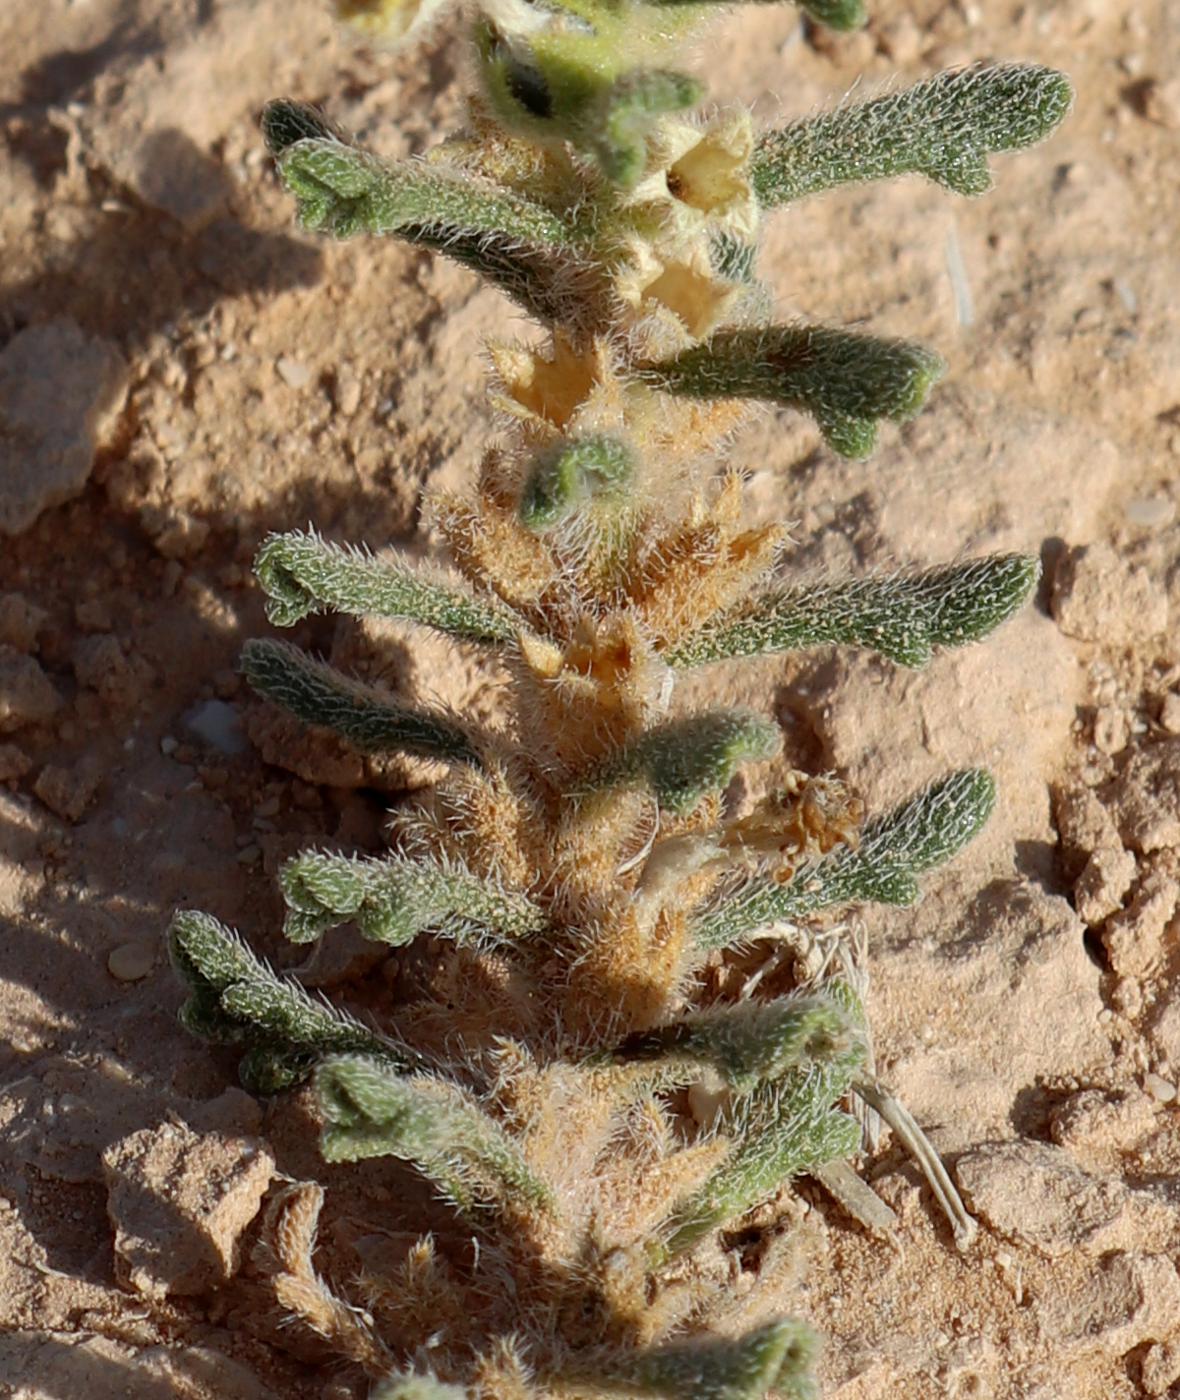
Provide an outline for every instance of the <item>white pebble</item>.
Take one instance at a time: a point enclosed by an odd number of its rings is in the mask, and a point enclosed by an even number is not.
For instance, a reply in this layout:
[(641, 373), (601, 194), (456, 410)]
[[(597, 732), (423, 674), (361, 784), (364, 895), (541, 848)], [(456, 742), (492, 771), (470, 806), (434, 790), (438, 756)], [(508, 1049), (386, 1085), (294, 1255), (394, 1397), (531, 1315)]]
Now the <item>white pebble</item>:
[(1144, 1076), (1143, 1087), (1150, 1096), (1161, 1103), (1170, 1103), (1177, 1097), (1177, 1090), (1175, 1086), (1154, 1072), (1150, 1072)]
[(1157, 529), (1171, 524), (1176, 514), (1176, 504), (1164, 494), (1133, 499), (1127, 503), (1124, 509), (1126, 518), (1131, 525), (1145, 529)]
[(305, 388), (312, 379), (312, 371), (307, 366), (296, 360), (286, 356), (281, 356), (276, 362), (276, 370), (279, 376), (288, 387), (297, 390)]
[(109, 954), (107, 962), (108, 970), (113, 977), (120, 981), (129, 982), (140, 980), (150, 973), (155, 961), (156, 949), (154, 944), (147, 942), (132, 942), (117, 947)]

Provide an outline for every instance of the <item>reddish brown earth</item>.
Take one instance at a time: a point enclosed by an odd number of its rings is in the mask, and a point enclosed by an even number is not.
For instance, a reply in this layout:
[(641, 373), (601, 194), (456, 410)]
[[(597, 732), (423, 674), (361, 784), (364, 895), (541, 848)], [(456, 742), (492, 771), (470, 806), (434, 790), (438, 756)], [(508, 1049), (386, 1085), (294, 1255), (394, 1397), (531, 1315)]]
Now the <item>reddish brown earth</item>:
[[(49, 0), (0, 12), (0, 1047), (0, 1393), (24, 1397), (353, 1397), (364, 1388), (274, 1317), (249, 1261), (249, 1227), (272, 1172), (337, 1180), (323, 1251), (345, 1273), (371, 1240), (342, 1178), (319, 1165), (302, 1101), (259, 1106), (230, 1085), (232, 1064), (181, 1034), (161, 934), (175, 906), (209, 908), (279, 955), (272, 873), (285, 854), (315, 840), (380, 845), (381, 801), (428, 775), (404, 766), (375, 768), (284, 731), (252, 708), (232, 669), (241, 640), (266, 629), (248, 563), (266, 531), (313, 522), (333, 538), (434, 548), (416, 522), (424, 490), (466, 480), (486, 435), (476, 338), (505, 324), (505, 305), (466, 275), (392, 243), (325, 246), (295, 234), (256, 133), (262, 101), (285, 92), (315, 101), (384, 153), (420, 151), (459, 119), (456, 45), (443, 37), (398, 55), (356, 48), (310, 0)], [(825, 1393), (841, 1400), (982, 1396), (1085, 1400), (1180, 1394), (1180, 439), (1180, 19), (1164, 1), (879, 2), (867, 33), (809, 44), (792, 8), (749, 8), (723, 23), (705, 66), (715, 96), (753, 98), (762, 117), (803, 113), (863, 83), (905, 82), (974, 57), (1030, 58), (1067, 69), (1080, 91), (1076, 112), (1050, 146), (997, 164), (997, 192), (968, 204), (918, 182), (841, 192), (778, 217), (763, 266), (785, 312), (924, 338), (951, 362), (927, 412), (861, 465), (836, 462), (803, 419), (762, 417), (734, 443), (733, 460), (750, 468), (752, 513), (798, 521), (791, 566), (817, 574), (1015, 548), (1041, 553), (1047, 577), (1037, 604), (989, 643), (910, 675), (862, 654), (824, 654), (713, 673), (694, 684), (775, 709), (798, 758), (849, 777), (876, 809), (946, 769), (985, 762), (1001, 779), (1002, 804), (987, 832), (912, 911), (867, 915), (878, 1070), (930, 1132), (982, 1224), (977, 1243), (961, 1255), (905, 1155), (887, 1139), (863, 1172), (901, 1217), (892, 1242), (871, 1238), (811, 1183), (795, 1192), (807, 1263), (796, 1307), (826, 1332)], [(396, 648), (392, 679), (491, 709), (491, 679), (414, 640)], [(395, 1230), (441, 1219), (409, 1176), (371, 1173), (361, 1183)], [(318, 621), (295, 638), (346, 659), (366, 656), (365, 638)], [(356, 967), (339, 956), (316, 967), (318, 984), (338, 986)]]

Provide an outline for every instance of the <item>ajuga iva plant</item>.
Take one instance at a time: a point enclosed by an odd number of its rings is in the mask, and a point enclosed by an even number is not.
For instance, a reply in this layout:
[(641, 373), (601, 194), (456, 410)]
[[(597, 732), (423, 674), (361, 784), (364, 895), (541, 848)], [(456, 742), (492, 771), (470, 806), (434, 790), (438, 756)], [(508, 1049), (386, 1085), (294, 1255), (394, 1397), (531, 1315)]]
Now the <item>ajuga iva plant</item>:
[[(311, 1081), (327, 1162), (399, 1158), (431, 1180), (479, 1243), (473, 1256), (424, 1235), (389, 1272), (365, 1275), (347, 1299), (330, 1289), (312, 1261), (321, 1187), (293, 1185), (273, 1202), (265, 1246), (279, 1302), (372, 1377), (381, 1400), (600, 1396), (737, 1397), (814, 1395), (816, 1341), (804, 1322), (773, 1315), (785, 1292), (768, 1251), (762, 1287), (745, 1287), (734, 1244), (743, 1221), (797, 1175), (812, 1172), (851, 1200), (865, 1104), (904, 1124), (871, 1072), (861, 966), (832, 915), (868, 900), (903, 906), (986, 822), (995, 794), (987, 772), (958, 771), (874, 818), (836, 779), (786, 771), (756, 809), (735, 817), (724, 796), (738, 769), (776, 759), (780, 731), (764, 713), (681, 708), (675, 680), (690, 669), (831, 643), (873, 649), (902, 667), (985, 637), (1026, 601), (1039, 573), (1033, 557), (982, 557), (917, 572), (808, 584), (784, 568), (782, 528), (742, 524), (740, 470), (716, 470), (719, 448), (755, 401), (810, 415), (831, 451), (858, 458), (872, 449), (881, 422), (914, 415), (944, 367), (931, 349), (836, 327), (777, 322), (755, 270), (761, 228), (782, 206), (846, 182), (918, 174), (961, 196), (989, 187), (989, 157), (1044, 138), (1068, 112), (1072, 91), (1063, 75), (1024, 63), (973, 66), (764, 132), (742, 110), (695, 116), (701, 85), (674, 68), (676, 45), (707, 18), (705, 5), (614, 0), (479, 0), (464, 20), (475, 76), (467, 127), (418, 160), (387, 161), (358, 147), (313, 108), (278, 100), (265, 112), (264, 133), (303, 226), (337, 238), (388, 234), (459, 261), (495, 286), (544, 329), (540, 346), (492, 345), (493, 401), (503, 428), (469, 492), (432, 502), (451, 573), (294, 531), (265, 540), (256, 567), (277, 627), (323, 611), (402, 618), (499, 655), (511, 714), (497, 733), (346, 676), (279, 639), (248, 642), (241, 665), (257, 694), (364, 751), (403, 750), (441, 761), (450, 776), (397, 812), (386, 856), (318, 849), (294, 856), (281, 871), (288, 939), (314, 943), (345, 923), (392, 949), (430, 933), (456, 963), (447, 1004), (390, 1005), (369, 994), (367, 1020), (314, 998), (208, 915), (183, 911), (171, 924), (172, 957), (190, 992), (181, 1016), (193, 1033), (241, 1047), (243, 1082), (265, 1095)], [(711, 982), (702, 970), (759, 939), (786, 947), (778, 979)], [(338, 8), (371, 31), (401, 34), (421, 23), (428, 6), (355, 2)], [(809, 0), (811, 19), (844, 28), (862, 23), (860, 0)]]

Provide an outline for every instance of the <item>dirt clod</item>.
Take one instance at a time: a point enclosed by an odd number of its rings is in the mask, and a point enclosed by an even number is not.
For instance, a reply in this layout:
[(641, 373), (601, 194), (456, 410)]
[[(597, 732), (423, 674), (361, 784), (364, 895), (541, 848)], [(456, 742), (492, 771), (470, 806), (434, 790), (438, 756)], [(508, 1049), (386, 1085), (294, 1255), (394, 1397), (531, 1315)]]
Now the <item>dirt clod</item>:
[(176, 1119), (129, 1135), (103, 1152), (103, 1165), (109, 1193), (108, 1211), (115, 1230), (116, 1267), (126, 1284), (149, 1297), (201, 1294), (229, 1280), (241, 1264), (242, 1235), (257, 1213), (274, 1170), (274, 1159), (258, 1140), (198, 1132)]

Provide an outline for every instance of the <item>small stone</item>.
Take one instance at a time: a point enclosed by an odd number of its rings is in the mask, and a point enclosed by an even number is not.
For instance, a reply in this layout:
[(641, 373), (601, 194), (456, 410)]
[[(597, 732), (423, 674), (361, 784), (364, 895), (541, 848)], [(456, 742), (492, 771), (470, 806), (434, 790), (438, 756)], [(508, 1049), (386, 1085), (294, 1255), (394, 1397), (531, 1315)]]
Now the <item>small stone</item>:
[(62, 703), (61, 696), (38, 662), (10, 646), (0, 644), (0, 733), (12, 732), (27, 725), (46, 722), (55, 715)]
[(1135, 856), (1120, 846), (1105, 846), (1091, 854), (1074, 888), (1074, 903), (1079, 915), (1089, 927), (1095, 928), (1119, 909), (1136, 876), (1138, 867)]
[(1144, 1090), (1156, 1101), (1164, 1104), (1171, 1103), (1177, 1096), (1176, 1086), (1154, 1072), (1149, 1072), (1144, 1077)]
[(1159, 529), (1171, 524), (1176, 515), (1176, 504), (1165, 495), (1134, 498), (1124, 506), (1124, 513), (1128, 522), (1133, 526), (1147, 530)]
[(240, 712), (237, 707), (220, 699), (211, 699), (200, 702), (184, 714), (181, 721), (186, 731), (217, 752), (230, 756), (238, 755), (248, 750), (249, 742), (244, 731)]
[(355, 372), (349, 364), (341, 364), (336, 370), (333, 382), (333, 401), (338, 412), (345, 417), (352, 417), (359, 407), (361, 398), (361, 383)]
[(1129, 723), (1127, 715), (1122, 709), (1111, 706), (1102, 706), (1095, 712), (1093, 729), (1095, 746), (1100, 752), (1111, 755), (1121, 752), (1126, 746), (1129, 736)]
[(123, 944), (116, 948), (109, 954), (107, 962), (108, 971), (117, 980), (127, 982), (137, 981), (147, 976), (155, 964), (156, 948), (153, 943), (141, 941)]
[(274, 1171), (274, 1160), (257, 1139), (214, 1132), (199, 1134), (185, 1123), (176, 1120), (142, 1129), (116, 1142), (103, 1153), (103, 1166), (108, 1188), (108, 1212), (115, 1227), (116, 1273), (132, 1288), (152, 1299), (173, 1295), (198, 1295), (227, 1282), (240, 1268), (242, 1236), (256, 1214)]
[(0, 531), (14, 536), (26, 530), (45, 509), (79, 495), (91, 474), (97, 446), (111, 417), (121, 409), (127, 389), (128, 367), (114, 344), (90, 335), (69, 318), (59, 318), (19, 331), (0, 352)]
[(1165, 696), (1160, 711), (1159, 722), (1164, 731), (1172, 735), (1180, 735), (1180, 694), (1173, 692)]
[(253, 864), (262, 856), (261, 847), (256, 843), (251, 843), (239, 851), (236, 858), (239, 864)]
[(159, 745), (161, 754), (167, 757), (173, 755), (179, 747), (179, 742), (174, 736), (165, 736), (161, 738)]
[(72, 770), (56, 765), (48, 765), (41, 770), (34, 784), (33, 793), (56, 815), (71, 823), (78, 821), (93, 797), (101, 781), (101, 773), (82, 765)]
[(275, 367), (279, 376), (287, 386), (294, 390), (300, 390), (304, 388), (310, 383), (313, 371), (301, 362), (286, 356), (281, 356), (276, 362)]
[(38, 631), (47, 617), (45, 610), (31, 604), (19, 593), (2, 593), (0, 597), (0, 643), (25, 654), (33, 649)]

